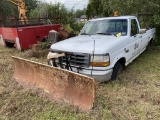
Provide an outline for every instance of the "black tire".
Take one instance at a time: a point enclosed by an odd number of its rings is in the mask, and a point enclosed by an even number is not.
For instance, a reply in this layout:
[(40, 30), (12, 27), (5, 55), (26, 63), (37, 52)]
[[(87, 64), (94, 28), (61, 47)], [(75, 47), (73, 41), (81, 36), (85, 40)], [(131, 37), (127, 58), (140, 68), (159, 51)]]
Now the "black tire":
[(154, 43), (153, 42), (155, 41), (151, 40), (150, 41), (146, 47), (146, 51), (148, 51), (152, 50)]
[(118, 62), (117, 62), (114, 67), (113, 70), (112, 77), (111, 75), (111, 80), (116, 80), (118, 75), (124, 70), (122, 69), (124, 69), (122, 64)]

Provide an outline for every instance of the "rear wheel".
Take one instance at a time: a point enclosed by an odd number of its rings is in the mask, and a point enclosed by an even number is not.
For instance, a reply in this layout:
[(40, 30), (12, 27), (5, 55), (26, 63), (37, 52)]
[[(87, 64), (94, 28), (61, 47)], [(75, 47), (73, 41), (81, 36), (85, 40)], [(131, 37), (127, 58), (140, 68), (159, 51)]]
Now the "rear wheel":
[(123, 65), (121, 63), (117, 62), (114, 67), (113, 70), (112, 77), (111, 75), (111, 80), (116, 80), (119, 74), (122, 73), (123, 69)]
[(146, 51), (148, 51), (152, 50), (153, 44), (153, 40), (151, 40), (148, 44), (146, 48)]

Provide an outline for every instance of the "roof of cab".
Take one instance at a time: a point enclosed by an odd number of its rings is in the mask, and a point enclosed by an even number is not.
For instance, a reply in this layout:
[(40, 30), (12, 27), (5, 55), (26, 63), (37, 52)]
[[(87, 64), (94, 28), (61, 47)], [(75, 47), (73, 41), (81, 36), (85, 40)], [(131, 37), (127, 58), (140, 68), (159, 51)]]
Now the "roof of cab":
[(118, 16), (114, 17), (109, 17), (99, 18), (88, 20), (91, 21), (104, 20), (109, 19), (126, 19), (135, 18), (137, 16)]

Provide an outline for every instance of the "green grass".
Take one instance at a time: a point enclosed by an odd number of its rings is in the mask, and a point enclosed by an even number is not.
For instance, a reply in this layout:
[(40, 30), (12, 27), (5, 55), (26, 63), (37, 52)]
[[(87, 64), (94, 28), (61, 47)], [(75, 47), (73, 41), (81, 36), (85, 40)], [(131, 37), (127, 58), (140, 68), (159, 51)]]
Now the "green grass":
[(150, 51), (146, 51), (130, 64), (119, 77), (118, 80), (110, 82), (104, 83), (99, 84), (97, 88), (96, 98), (95, 100), (93, 109), (91, 111), (87, 112), (80, 111), (77, 107), (65, 104), (54, 102), (49, 100), (45, 97), (39, 91), (33, 90), (25, 89), (12, 79), (13, 73), (13, 67), (14, 67), (12, 59), (10, 57), (11, 55), (22, 56), (35, 61), (46, 63), (45, 57), (37, 59), (28, 55), (30, 51), (21, 52), (15, 49), (10, 49), (0, 46), (0, 120), (9, 120), (7, 119), (16, 120), (20, 120), (22, 119), (27, 120), (31, 119), (36, 120), (82, 120), (88, 120), (90, 119), (95, 120), (100, 119), (107, 120), (105, 119), (124, 120), (148, 120), (152, 119), (155, 120), (159, 120), (160, 116), (160, 49), (154, 49)]

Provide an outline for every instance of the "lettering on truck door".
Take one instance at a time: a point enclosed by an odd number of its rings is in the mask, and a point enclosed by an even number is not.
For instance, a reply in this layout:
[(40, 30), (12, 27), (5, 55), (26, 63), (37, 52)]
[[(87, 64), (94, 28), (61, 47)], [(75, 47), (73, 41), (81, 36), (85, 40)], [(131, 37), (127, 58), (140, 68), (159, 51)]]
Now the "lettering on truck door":
[(139, 30), (137, 20), (135, 19), (131, 19), (131, 32), (130, 30), (131, 34), (130, 32), (132, 44), (131, 50), (132, 52), (132, 57), (133, 57), (138, 54), (141, 50), (142, 36), (143, 35), (139, 34)]

